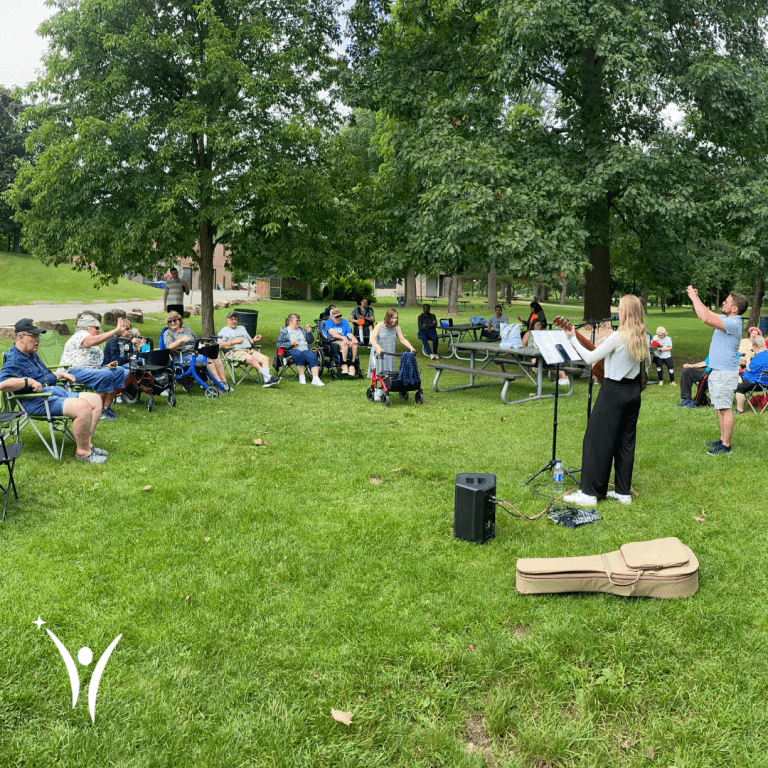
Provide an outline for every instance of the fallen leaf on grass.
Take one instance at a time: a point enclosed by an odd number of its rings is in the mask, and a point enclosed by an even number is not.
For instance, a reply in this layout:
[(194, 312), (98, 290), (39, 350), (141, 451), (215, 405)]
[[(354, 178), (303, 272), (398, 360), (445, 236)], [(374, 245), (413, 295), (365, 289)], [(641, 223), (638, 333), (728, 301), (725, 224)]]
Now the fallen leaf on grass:
[(392, 469), (392, 472), (398, 472), (402, 471), (406, 469), (405, 467), (400, 467)]
[(212, 537), (204, 537), (204, 541), (206, 542), (210, 542), (211, 538)]
[(621, 742), (621, 748), (626, 750), (630, 749), (634, 746), (636, 742), (634, 740), (630, 739), (626, 739)]
[(189, 595), (184, 599), (187, 601), (191, 601), (192, 597), (191, 594)]
[(650, 748), (646, 751), (645, 755), (648, 759), (653, 760), (654, 758), (654, 748)]
[(152, 486), (151, 485), (147, 485), (142, 488), (143, 491), (147, 491), (151, 490)]
[(370, 482), (375, 483), (373, 484), (378, 484), (382, 483), (382, 478), (375, 476), (370, 476), (369, 478)]
[(352, 712), (345, 712), (333, 709), (331, 709), (331, 713), (334, 720), (342, 723), (348, 726), (352, 725), (351, 724), (352, 716)]
[(703, 508), (701, 511), (701, 516), (696, 516), (695, 515), (694, 520), (701, 523), (704, 522), (707, 515), (706, 511)]
[(253, 439), (253, 444), (257, 446), (260, 446), (266, 444), (259, 438), (255, 439)]
[(130, 411), (131, 413), (135, 413), (136, 411), (135, 409), (131, 409)]

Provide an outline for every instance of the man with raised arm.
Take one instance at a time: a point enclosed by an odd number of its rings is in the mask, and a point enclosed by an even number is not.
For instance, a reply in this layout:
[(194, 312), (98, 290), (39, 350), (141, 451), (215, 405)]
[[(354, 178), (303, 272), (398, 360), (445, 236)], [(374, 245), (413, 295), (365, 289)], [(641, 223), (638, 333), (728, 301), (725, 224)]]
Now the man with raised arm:
[(730, 454), (733, 429), (733, 396), (738, 384), (738, 354), (742, 328), (741, 316), (749, 306), (747, 297), (736, 291), (730, 292), (721, 306), (721, 314), (717, 314), (706, 307), (699, 297), (698, 291), (690, 284), (686, 290), (695, 311), (700, 320), (714, 329), (708, 357), (711, 370), (709, 378), (709, 392), (712, 405), (717, 410), (720, 439), (708, 444), (708, 455)]

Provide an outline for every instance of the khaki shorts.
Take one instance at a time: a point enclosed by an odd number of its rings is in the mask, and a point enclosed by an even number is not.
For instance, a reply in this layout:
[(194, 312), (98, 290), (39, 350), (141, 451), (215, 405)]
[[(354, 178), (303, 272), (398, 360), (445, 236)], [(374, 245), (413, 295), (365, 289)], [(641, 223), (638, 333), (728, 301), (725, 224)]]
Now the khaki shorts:
[(247, 349), (236, 349), (228, 350), (225, 354), (226, 358), (241, 362), (244, 362), (253, 356), (257, 356), (257, 353), (253, 349), (249, 348)]
[(710, 400), (713, 407), (718, 410), (726, 410), (731, 409), (733, 401), (733, 396), (738, 384), (738, 372), (734, 371), (712, 371), (708, 378)]

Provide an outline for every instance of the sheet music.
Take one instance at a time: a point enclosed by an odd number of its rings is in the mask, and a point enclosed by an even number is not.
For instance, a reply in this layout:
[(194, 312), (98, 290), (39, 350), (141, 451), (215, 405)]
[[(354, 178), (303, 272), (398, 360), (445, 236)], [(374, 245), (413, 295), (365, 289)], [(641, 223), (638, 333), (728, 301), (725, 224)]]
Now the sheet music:
[[(565, 331), (559, 330), (535, 330), (531, 332), (534, 340), (537, 346), (541, 352), (547, 365), (555, 365), (559, 364), (564, 365), (571, 361), (580, 361), (581, 357), (566, 335)], [(561, 344), (569, 360), (564, 360), (556, 346)]]

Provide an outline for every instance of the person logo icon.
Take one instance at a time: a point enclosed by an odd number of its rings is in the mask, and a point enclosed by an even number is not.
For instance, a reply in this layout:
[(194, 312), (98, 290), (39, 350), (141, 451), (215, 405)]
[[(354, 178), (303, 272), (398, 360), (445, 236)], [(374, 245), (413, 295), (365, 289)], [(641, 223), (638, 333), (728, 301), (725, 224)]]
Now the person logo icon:
[[(95, 723), (95, 709), (97, 692), (106, 665), (112, 652), (122, 637), (120, 633), (110, 644), (99, 659), (92, 673), (88, 691), (88, 701), (89, 711), (93, 722)], [(76, 664), (68, 650), (54, 633), (46, 628), (46, 632), (51, 638), (62, 656), (71, 683), (72, 695), (72, 707), (75, 708), (80, 693), (80, 680)], [(85, 645), (78, 650), (77, 657), (79, 664), (83, 667), (88, 667), (93, 659), (93, 651)], [(45, 622), (39, 616), (37, 620), (33, 622), (40, 629)]]

